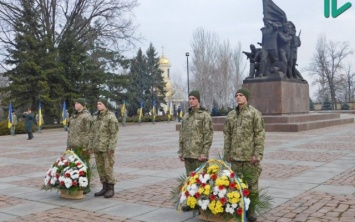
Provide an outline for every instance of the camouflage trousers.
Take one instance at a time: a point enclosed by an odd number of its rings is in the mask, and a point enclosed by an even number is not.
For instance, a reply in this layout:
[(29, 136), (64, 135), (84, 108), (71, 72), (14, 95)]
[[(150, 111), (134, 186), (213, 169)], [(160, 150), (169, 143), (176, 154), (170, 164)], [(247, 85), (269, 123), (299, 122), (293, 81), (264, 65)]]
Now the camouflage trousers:
[(113, 167), (115, 162), (115, 159), (114, 154), (110, 155), (106, 152), (95, 152), (95, 158), (97, 169), (100, 179), (101, 183), (104, 183), (115, 184), (115, 179), (113, 171)]
[(195, 171), (198, 167), (204, 163), (205, 162), (202, 162), (197, 159), (189, 158), (185, 158), (185, 165), (186, 173), (187, 177), (190, 173), (190, 172)]
[(126, 116), (123, 116), (122, 118), (122, 122), (123, 126), (126, 126)]
[(12, 125), (10, 129), (11, 136), (14, 136), (15, 134), (15, 130), (16, 126)]
[[(248, 184), (249, 189), (253, 195), (257, 196), (256, 197), (256, 201), (258, 202), (259, 200), (258, 195), (259, 197), (259, 192), (258, 183), (260, 175), (262, 171), (262, 169), (260, 165), (260, 163), (256, 164), (252, 164), (251, 162), (245, 161), (232, 161), (231, 164), (231, 169), (239, 176), (237, 177), (242, 177), (244, 172), (245, 173), (249, 174), (248, 175), (251, 179)], [(256, 216), (255, 213), (255, 205), (251, 204), (248, 210), (248, 216)]]

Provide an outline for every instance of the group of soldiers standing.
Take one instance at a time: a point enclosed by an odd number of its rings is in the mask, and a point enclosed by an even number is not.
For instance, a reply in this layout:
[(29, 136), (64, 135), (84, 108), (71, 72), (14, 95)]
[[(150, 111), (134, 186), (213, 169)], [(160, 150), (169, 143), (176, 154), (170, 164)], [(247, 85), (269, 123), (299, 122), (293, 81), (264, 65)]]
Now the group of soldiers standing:
[[(115, 158), (114, 156), (118, 138), (118, 133), (119, 129), (118, 125), (118, 121), (114, 113), (107, 109), (108, 101), (103, 98), (99, 99), (97, 103), (97, 114), (93, 116), (90, 113), (86, 108), (86, 103), (84, 98), (75, 99), (75, 114), (71, 115), (68, 131), (67, 146), (66, 150), (71, 150), (78, 154), (83, 161), (89, 166), (90, 158), (91, 154), (94, 154), (98, 173), (103, 187), (100, 191), (93, 194), (96, 196), (104, 196), (105, 198), (109, 198), (113, 197), (115, 192), (114, 189), (115, 180), (113, 171), (113, 167), (115, 162)], [(89, 182), (88, 186), (85, 188), (84, 193), (90, 193), (90, 168), (87, 174), (89, 174), (88, 178)]]

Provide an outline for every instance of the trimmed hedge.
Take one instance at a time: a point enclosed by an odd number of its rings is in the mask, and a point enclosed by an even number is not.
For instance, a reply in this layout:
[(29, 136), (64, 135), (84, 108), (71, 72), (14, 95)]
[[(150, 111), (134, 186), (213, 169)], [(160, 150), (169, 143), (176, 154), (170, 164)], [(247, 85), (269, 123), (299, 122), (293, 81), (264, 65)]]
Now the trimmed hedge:
[[(0, 136), (5, 135), (10, 135), (10, 129), (8, 127), (8, 120), (5, 120), (0, 122)], [(25, 129), (24, 128), (25, 122), (22, 121), (17, 123), (15, 130), (15, 134), (22, 134), (26, 133)], [(37, 126), (35, 125), (34, 124), (33, 131), (37, 130)]]
[[(0, 122), (0, 136), (5, 135), (10, 135), (10, 130), (8, 127), (8, 120), (5, 120)], [(25, 134), (26, 132), (24, 128), (25, 122), (23, 121), (21, 121), (16, 125), (15, 134)], [(62, 128), (64, 128), (65, 127), (61, 124), (54, 124), (50, 125), (42, 125), (42, 130), (45, 129)], [(34, 134), (37, 130), (37, 125), (34, 124), (33, 127), (33, 132)]]
[[(156, 116), (155, 121), (156, 122), (168, 121), (168, 120), (167, 116)], [(138, 116), (134, 117), (127, 117), (126, 122), (129, 122), (138, 123)], [(142, 122), (152, 122), (152, 117), (150, 116), (144, 116), (143, 115), (141, 123)], [(173, 117), (172, 119), (171, 117), (170, 121), (174, 121)], [(122, 122), (122, 120), (120, 117), (119, 122)]]
[[(5, 120), (0, 122), (0, 136), (3, 135), (10, 135), (10, 130), (8, 127), (8, 120)], [(15, 134), (25, 134), (26, 132), (24, 128), (25, 122), (21, 121), (17, 123)], [(42, 125), (42, 130), (45, 129), (63, 128), (64, 126), (61, 124), (52, 124), (48, 125), (44, 124), (46, 125)], [(168, 121), (167, 116), (156, 116), (155, 122), (159, 122)], [(138, 118), (137, 116), (135, 117), (127, 117), (126, 122), (138, 123)], [(152, 122), (152, 117), (150, 116), (143, 116), (141, 122)], [(37, 132), (37, 125), (33, 124), (33, 132)], [(122, 122), (121, 117), (119, 120), (120, 124)], [(173, 117), (170, 121), (174, 121)]]

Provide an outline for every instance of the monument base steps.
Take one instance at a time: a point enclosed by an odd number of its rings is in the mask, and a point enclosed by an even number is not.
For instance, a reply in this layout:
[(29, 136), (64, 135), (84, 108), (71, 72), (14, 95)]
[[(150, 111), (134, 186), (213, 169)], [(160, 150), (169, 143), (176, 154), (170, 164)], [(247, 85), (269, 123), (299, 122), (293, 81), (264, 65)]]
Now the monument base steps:
[[(279, 115), (263, 115), (264, 119), (266, 132), (297, 132), (311, 130), (328, 127), (339, 125), (354, 123), (354, 118), (349, 117), (345, 118), (341, 118), (339, 113), (311, 113), (307, 114), (301, 114)], [(215, 131), (223, 131), (226, 116), (220, 116), (218, 117), (212, 117), (213, 127)], [(176, 124), (176, 130), (180, 130), (181, 124)]]

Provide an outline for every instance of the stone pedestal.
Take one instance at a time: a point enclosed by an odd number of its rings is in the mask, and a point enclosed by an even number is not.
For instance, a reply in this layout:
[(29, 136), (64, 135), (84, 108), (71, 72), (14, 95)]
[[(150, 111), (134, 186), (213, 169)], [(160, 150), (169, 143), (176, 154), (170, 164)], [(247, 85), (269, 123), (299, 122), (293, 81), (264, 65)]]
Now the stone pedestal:
[[(280, 78), (273, 79), (273, 80), (260, 78), (248, 80), (244, 80), (243, 88), (247, 88), (251, 94), (248, 103), (250, 104), (262, 112), (265, 124), (265, 130), (268, 132), (297, 132), (345, 124), (354, 123), (354, 118), (341, 118), (339, 113), (309, 113), (309, 87), (308, 83), (297, 80), (285, 80), (280, 73)], [(226, 116), (221, 116), (212, 118), (213, 127), (215, 131), (223, 131)], [(181, 124), (176, 124), (176, 130), (180, 130)]]
[(294, 114), (300, 114), (309, 112), (309, 86), (307, 82), (295, 81), (262, 81), (260, 82), (244, 81), (243, 88), (248, 89), (251, 93), (248, 103), (250, 104), (260, 111), (264, 115), (271, 115)]

